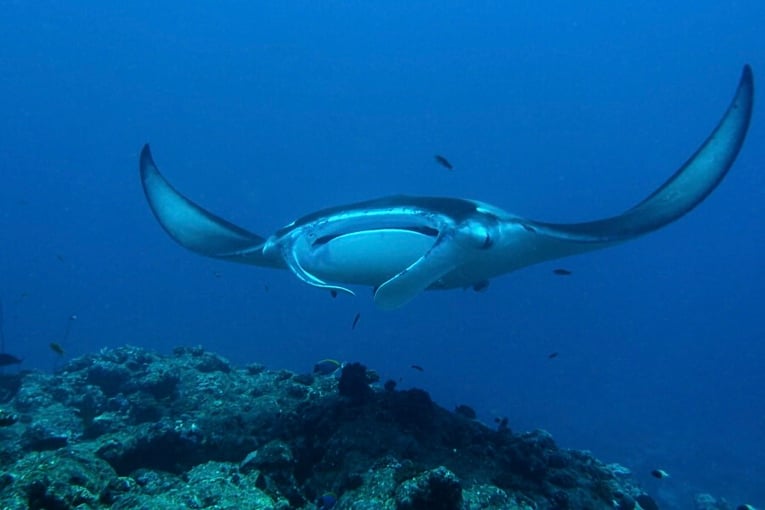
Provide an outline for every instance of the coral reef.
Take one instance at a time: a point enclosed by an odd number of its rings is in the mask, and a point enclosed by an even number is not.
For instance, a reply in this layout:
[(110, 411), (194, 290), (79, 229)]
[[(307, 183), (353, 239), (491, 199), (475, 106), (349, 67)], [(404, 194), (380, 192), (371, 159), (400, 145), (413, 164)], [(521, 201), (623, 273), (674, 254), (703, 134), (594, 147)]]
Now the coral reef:
[(436, 405), (423, 389), (396, 390), (394, 385), (376, 386), (377, 376), (360, 364), (345, 365), (340, 374), (316, 375), (267, 370), (259, 364), (236, 369), (223, 358), (199, 348), (178, 348), (168, 357), (130, 346), (73, 359), (56, 374), (31, 372), (1, 376), (0, 385), (0, 507), (6, 509), (164, 508), (389, 510), (570, 509), (655, 508), (655, 503), (625, 475), (583, 452), (558, 448), (550, 434), (540, 430), (515, 435), (506, 425), (495, 430), (473, 419), (474, 413), (467, 405), (452, 413)]

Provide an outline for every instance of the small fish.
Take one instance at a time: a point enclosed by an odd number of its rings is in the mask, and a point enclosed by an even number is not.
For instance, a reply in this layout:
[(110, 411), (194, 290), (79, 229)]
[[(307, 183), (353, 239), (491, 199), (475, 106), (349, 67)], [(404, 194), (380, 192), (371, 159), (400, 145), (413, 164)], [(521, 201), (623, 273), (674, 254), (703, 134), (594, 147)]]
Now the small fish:
[(361, 315), (360, 313), (357, 313), (354, 318), (352, 324), (352, 330), (354, 330), (360, 319)]
[(737, 506), (736, 510), (756, 510), (756, 509), (753, 505), (749, 504), (742, 504), (738, 506)]
[(563, 268), (557, 268), (553, 270), (553, 273), (557, 275), (566, 276), (570, 275), (573, 273), (571, 271)]
[(330, 294), (333, 299), (337, 297), (338, 293), (336, 290), (332, 290), (331, 289)]
[(51, 342), (49, 345), (50, 349), (58, 355), (60, 356), (64, 356), (65, 352), (63, 348), (59, 343), (55, 342)]
[(450, 170), (454, 169), (453, 168), (453, 165), (443, 156), (439, 155), (435, 155), (434, 157), (437, 163), (446, 168)]
[(324, 359), (314, 364), (313, 372), (320, 375), (329, 375), (333, 373), (343, 365), (339, 361), (332, 359)]
[(558, 351), (550, 353), (547, 357), (548, 357), (548, 359), (553, 359), (558, 357), (559, 355)]
[(22, 363), (23, 360), (12, 355), (7, 353), (0, 353), (0, 367), (8, 366)]
[(651, 475), (656, 478), (658, 479), (662, 479), (666, 478), (670, 476), (669, 473), (662, 469), (656, 469), (652, 471), (651, 470)]
[(424, 372), (424, 368), (421, 366), (416, 364), (412, 364), (411, 367), (413, 369), (422, 372)]

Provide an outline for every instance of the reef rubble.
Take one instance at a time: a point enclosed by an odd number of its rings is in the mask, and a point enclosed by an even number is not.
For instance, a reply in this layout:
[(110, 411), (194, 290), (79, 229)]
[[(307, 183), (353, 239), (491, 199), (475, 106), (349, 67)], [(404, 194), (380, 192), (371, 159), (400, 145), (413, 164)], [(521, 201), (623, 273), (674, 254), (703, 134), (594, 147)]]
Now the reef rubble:
[(427, 392), (419, 389), (397, 390), (394, 384), (377, 385), (375, 374), (360, 364), (348, 364), (335, 374), (319, 375), (269, 370), (258, 364), (237, 368), (218, 355), (199, 348), (178, 348), (170, 355), (161, 355), (144, 349), (127, 346), (73, 359), (54, 374), (31, 372), (0, 375), (0, 509), (287, 509), (352, 510), (635, 509), (654, 510), (657, 504), (620, 468), (604, 464), (587, 452), (558, 448), (550, 434), (541, 430), (515, 434), (505, 423), (493, 429), (472, 418), (470, 413), (448, 411), (433, 402)]

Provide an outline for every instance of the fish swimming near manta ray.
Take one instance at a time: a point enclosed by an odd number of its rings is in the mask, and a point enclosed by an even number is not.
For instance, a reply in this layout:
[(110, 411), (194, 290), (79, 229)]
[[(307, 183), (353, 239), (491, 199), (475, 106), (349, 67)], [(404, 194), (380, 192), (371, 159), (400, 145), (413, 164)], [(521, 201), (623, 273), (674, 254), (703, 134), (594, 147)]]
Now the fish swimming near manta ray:
[(538, 263), (613, 246), (654, 231), (680, 218), (702, 202), (720, 183), (734, 162), (743, 144), (751, 118), (754, 90), (752, 70), (745, 65), (733, 100), (714, 130), (684, 165), (656, 190), (636, 205), (616, 216), (581, 223), (550, 223), (523, 218), (486, 203), (460, 198), (398, 195), (324, 209), (304, 216), (279, 229), (267, 238), (248, 231), (204, 209), (177, 191), (158, 170), (147, 144), (140, 154), (140, 172), (144, 191), (154, 215), (170, 237), (186, 248), (205, 256), (258, 266), (290, 270), (295, 276), (307, 284), (334, 292), (354, 293), (346, 286), (363, 285), (375, 288), (374, 301), (380, 308), (393, 309), (405, 304), (423, 291), (481, 286), (493, 278)]

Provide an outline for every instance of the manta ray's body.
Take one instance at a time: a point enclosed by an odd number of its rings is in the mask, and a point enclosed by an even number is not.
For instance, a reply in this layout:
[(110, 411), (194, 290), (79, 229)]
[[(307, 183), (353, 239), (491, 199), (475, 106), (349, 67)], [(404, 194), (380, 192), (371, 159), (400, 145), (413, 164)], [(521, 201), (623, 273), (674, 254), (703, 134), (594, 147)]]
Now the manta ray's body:
[(313, 286), (352, 293), (342, 285), (356, 284), (375, 288), (375, 303), (384, 308), (395, 308), (405, 303), (424, 290), (468, 287), (483, 288), (491, 278), (537, 263), (614, 245), (660, 228), (679, 218), (699, 204), (721, 181), (733, 163), (744, 141), (750, 120), (753, 100), (753, 80), (750, 68), (746, 66), (732, 102), (716, 128), (694, 155), (664, 184), (640, 203), (618, 216), (590, 222), (570, 224), (551, 224), (526, 219), (481, 202), (456, 198), (395, 196), (327, 209), (305, 216), (280, 229), (267, 239), (243, 229), (203, 209), (176, 191), (158, 171), (147, 144), (141, 153), (140, 168), (144, 190), (154, 214), (169, 235), (184, 247), (204, 255), (254, 265), (289, 269), (301, 280)]

